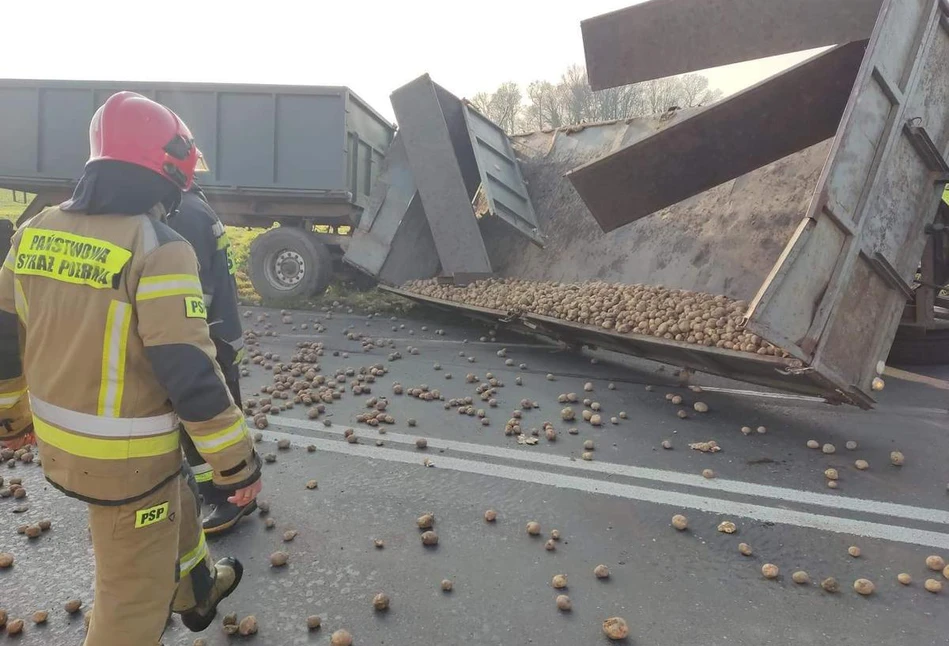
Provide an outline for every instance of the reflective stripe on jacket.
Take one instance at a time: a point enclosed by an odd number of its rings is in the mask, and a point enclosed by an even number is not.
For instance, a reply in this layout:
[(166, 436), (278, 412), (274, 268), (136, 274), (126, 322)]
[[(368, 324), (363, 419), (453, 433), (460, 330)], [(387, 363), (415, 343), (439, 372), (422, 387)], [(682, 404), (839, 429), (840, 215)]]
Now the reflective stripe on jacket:
[(143, 497), (177, 474), (180, 468), (178, 419), (214, 472), (214, 484), (231, 488), (245, 486), (259, 477), (259, 463), (244, 418), (233, 402), (214, 358), (196, 260), (191, 246), (164, 224), (149, 216), (87, 216), (49, 208), (19, 229), (0, 275), (0, 318), (0, 340), (17, 320), (23, 337), (22, 375), (0, 375), (0, 391), (29, 389), (36, 435), (42, 451), (45, 474), (56, 487), (77, 498), (104, 504), (117, 504)]

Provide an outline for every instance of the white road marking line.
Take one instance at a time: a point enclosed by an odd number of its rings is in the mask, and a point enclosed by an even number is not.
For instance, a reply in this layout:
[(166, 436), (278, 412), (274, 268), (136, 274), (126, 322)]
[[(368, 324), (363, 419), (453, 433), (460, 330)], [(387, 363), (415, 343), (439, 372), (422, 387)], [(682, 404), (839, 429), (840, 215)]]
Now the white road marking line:
[[(707, 512), (864, 537), (873, 538), (949, 550), (949, 534), (898, 526), (756, 505), (689, 494), (501, 465), (437, 455), (430, 457), (437, 468), (605, 495)], [(301, 447), (312, 444), (320, 451), (378, 460), (422, 466), (423, 454), (313, 438), (268, 430), (267, 436), (276, 439), (288, 439), (294, 445)]]
[[(917, 507), (889, 502), (824, 494), (793, 489), (718, 478), (710, 480), (700, 475), (604, 462), (587, 462), (559, 456), (457, 441), (426, 437), (429, 447), (503, 459), (633, 478), (791, 502), (907, 519), (949, 525), (949, 512), (943, 510)], [(341, 435), (344, 428), (353, 428), (362, 432), (377, 433), (378, 428), (340, 425), (329, 427), (306, 420), (280, 418), (274, 424), (305, 430)], [(388, 433), (380, 438), (401, 444), (414, 444), (420, 435), (412, 436), (396, 433)]]

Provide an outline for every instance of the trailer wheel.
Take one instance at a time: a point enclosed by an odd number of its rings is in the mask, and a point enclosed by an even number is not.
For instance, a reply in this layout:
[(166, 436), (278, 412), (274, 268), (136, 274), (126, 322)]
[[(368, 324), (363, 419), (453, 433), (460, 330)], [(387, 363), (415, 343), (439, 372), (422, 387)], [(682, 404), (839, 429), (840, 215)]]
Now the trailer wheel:
[(250, 279), (257, 293), (263, 298), (269, 300), (284, 300), (321, 294), (329, 284), (332, 273), (332, 257), (326, 246), (312, 233), (296, 227), (279, 227), (263, 234), (252, 242), (250, 250)]

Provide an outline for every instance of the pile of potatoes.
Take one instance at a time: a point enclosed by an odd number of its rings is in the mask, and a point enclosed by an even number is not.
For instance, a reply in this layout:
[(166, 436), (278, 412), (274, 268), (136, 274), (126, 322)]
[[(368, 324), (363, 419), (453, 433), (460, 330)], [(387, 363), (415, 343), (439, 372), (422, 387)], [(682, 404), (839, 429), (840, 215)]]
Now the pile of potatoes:
[(698, 292), (637, 284), (533, 282), (515, 279), (491, 279), (460, 287), (438, 283), (434, 280), (411, 281), (404, 286), (406, 290), (429, 297), (513, 313), (531, 313), (596, 327), (624, 334), (641, 334), (706, 346), (780, 357), (787, 356), (781, 349), (742, 329), (742, 321), (748, 304), (744, 302)]

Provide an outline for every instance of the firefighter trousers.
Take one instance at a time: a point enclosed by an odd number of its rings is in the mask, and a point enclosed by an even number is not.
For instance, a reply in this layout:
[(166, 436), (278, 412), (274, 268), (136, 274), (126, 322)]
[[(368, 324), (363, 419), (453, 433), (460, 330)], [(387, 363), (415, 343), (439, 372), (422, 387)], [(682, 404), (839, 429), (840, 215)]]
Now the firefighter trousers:
[(133, 503), (117, 506), (89, 505), (89, 516), (95, 559), (95, 598), (84, 646), (159, 646), (170, 612), (182, 612), (193, 608), (209, 594), (212, 584), (210, 556), (201, 527), (200, 506), (193, 477), (185, 464), (181, 473), (151, 494)]

